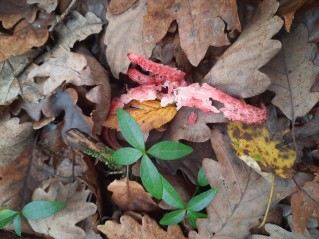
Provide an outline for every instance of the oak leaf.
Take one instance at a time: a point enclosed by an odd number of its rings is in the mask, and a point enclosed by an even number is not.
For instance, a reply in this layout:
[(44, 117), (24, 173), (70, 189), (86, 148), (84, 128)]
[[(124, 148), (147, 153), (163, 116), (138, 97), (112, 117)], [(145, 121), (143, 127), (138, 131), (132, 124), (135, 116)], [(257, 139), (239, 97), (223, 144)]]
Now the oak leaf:
[[(143, 132), (147, 132), (153, 129), (159, 128), (165, 124), (173, 119), (177, 111), (175, 106), (171, 106), (162, 107), (159, 101), (154, 100), (150, 101), (139, 102), (135, 100), (130, 102), (130, 108), (124, 109), (137, 121), (141, 128)], [(106, 128), (107, 127), (115, 129), (119, 129), (117, 120), (116, 115), (112, 114), (108, 118), (103, 124)]]
[(248, 156), (262, 165), (264, 169), (274, 173), (281, 177), (285, 178), (289, 178), (294, 176), (294, 170), (291, 169), (296, 159), (296, 154), (295, 150), (288, 146), (284, 146), (279, 149), (275, 146), (278, 144), (278, 141), (270, 140), (268, 128), (265, 124), (261, 125), (254, 125), (254, 126), (238, 123), (232, 123), (234, 122), (228, 124), (228, 133), (232, 141), (233, 145), (237, 152), (237, 154), (241, 159), (243, 155), (244, 156)]
[(290, 120), (294, 120), (298, 117), (302, 117), (310, 111), (319, 100), (319, 92), (309, 92), (319, 73), (319, 67), (313, 63), (317, 50), (316, 44), (308, 43), (308, 32), (306, 26), (303, 24), (298, 24), (298, 26), (289, 33), (285, 33), (282, 37), (283, 50), (273, 59), (269, 63), (263, 70), (271, 79), (271, 85), (269, 86), (269, 90), (275, 92), (276, 96), (272, 101)]
[[(206, 176), (211, 187), (217, 186), (219, 190), (214, 199), (206, 209), (208, 214), (208, 219), (197, 219), (198, 233), (191, 231), (188, 237), (192, 239), (225, 238), (244, 238), (249, 235), (249, 230), (253, 227), (259, 225), (259, 220), (265, 212), (268, 203), (270, 183), (246, 165), (241, 160), (236, 157), (235, 152), (231, 147), (230, 139), (214, 128), (211, 135), (211, 141), (213, 149), (219, 161), (208, 159), (204, 159), (203, 164), (203, 168)], [(286, 197), (295, 191), (293, 180), (286, 180), (278, 178), (276, 181), (275, 190), (273, 201), (274, 204)]]
[(227, 45), (230, 43), (227, 37), (226, 30), (226, 23), (227, 25), (227, 31), (241, 30), (240, 24), (237, 13), (237, 7), (236, 0), (224, 1), (209, 0), (193, 1), (184, 0), (176, 2), (172, 0), (168, 0), (159, 2), (154, 0), (148, 0), (148, 13), (144, 18), (144, 32), (149, 42), (157, 43), (164, 37), (171, 23), (175, 20), (177, 21), (179, 34), (181, 41), (181, 46), (192, 65), (197, 66), (204, 57), (209, 46), (220, 46)]
[(112, 15), (108, 10), (106, 17), (109, 22), (105, 35), (104, 42), (107, 46), (106, 52), (106, 56), (108, 60), (108, 65), (110, 66), (112, 73), (115, 78), (119, 78), (119, 73), (126, 73), (130, 62), (127, 58), (127, 54), (130, 52), (134, 52), (142, 55), (147, 58), (151, 56), (153, 48), (155, 47), (155, 43), (146, 43), (143, 32), (143, 16), (146, 14), (147, 8), (146, 0), (139, 0), (136, 6), (130, 8), (122, 14), (116, 15)]
[(128, 178), (124, 178), (120, 180), (115, 180), (106, 188), (113, 193), (111, 198), (112, 202), (120, 207), (124, 211), (139, 211), (148, 212), (155, 211), (159, 209), (155, 202), (153, 201), (151, 196), (144, 189), (140, 184), (134, 181), (130, 181)]
[(178, 225), (168, 226), (167, 231), (163, 230), (156, 222), (155, 220), (146, 215), (142, 217), (142, 222), (141, 224), (135, 220), (131, 216), (123, 215), (120, 219), (121, 224), (111, 221), (106, 221), (105, 225), (101, 225), (97, 226), (98, 230), (104, 233), (108, 238), (113, 239), (173, 239), (186, 239), (181, 229)]
[(43, 10), (47, 13), (50, 13), (56, 9), (58, 2), (57, 0), (27, 0), (27, 3), (30, 4), (37, 4), (38, 7)]
[(124, 12), (132, 6), (136, 1), (137, 0), (113, 0), (109, 3), (108, 7), (108, 11), (112, 14), (114, 15), (123, 13)]
[(252, 19), (242, 32), (238, 39), (226, 50), (202, 81), (211, 85), (232, 96), (244, 98), (255, 96), (265, 91), (271, 83), (269, 77), (263, 73), (259, 71), (259, 68), (266, 64), (270, 59), (278, 53), (281, 48), (281, 43), (277, 40), (270, 39), (281, 29), (283, 22), (281, 18), (274, 15), (279, 5), (279, 3), (275, 0), (265, 0), (260, 3), (255, 11)]
[(66, 207), (48, 218), (36, 220), (29, 220), (29, 223), (34, 231), (48, 235), (56, 239), (66, 238), (71, 239), (82, 239), (86, 238), (86, 233), (79, 227), (75, 224), (92, 215), (96, 212), (96, 205), (86, 201), (90, 191), (85, 189), (85, 185), (80, 183), (78, 180), (73, 183), (64, 185), (58, 180), (49, 179), (49, 180), (43, 182), (41, 186), (34, 191), (32, 198), (34, 200), (38, 200), (61, 201), (66, 202)]
[(302, 190), (292, 195), (291, 201), (292, 211), (292, 217), (293, 223), (297, 232), (303, 234), (306, 227), (308, 219), (312, 217), (319, 221), (319, 206), (317, 200), (319, 197), (319, 181), (313, 181), (309, 182), (306, 182), (304, 186), (303, 185)]

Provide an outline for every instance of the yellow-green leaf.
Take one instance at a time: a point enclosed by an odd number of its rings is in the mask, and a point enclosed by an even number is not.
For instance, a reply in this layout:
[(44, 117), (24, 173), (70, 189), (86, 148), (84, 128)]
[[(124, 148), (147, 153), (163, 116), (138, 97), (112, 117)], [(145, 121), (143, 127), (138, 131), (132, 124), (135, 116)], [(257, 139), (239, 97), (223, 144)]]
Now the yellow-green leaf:
[(276, 148), (277, 141), (270, 140), (269, 134), (269, 130), (265, 124), (261, 125), (249, 125), (235, 122), (228, 124), (228, 133), (231, 138), (233, 145), (237, 152), (237, 154), (241, 159), (241, 156), (249, 156), (260, 164), (262, 168), (266, 168), (268, 172), (272, 172), (283, 178), (289, 178), (294, 175), (294, 171), (292, 168), (296, 158), (296, 152), (290, 146), (285, 146), (280, 148)]

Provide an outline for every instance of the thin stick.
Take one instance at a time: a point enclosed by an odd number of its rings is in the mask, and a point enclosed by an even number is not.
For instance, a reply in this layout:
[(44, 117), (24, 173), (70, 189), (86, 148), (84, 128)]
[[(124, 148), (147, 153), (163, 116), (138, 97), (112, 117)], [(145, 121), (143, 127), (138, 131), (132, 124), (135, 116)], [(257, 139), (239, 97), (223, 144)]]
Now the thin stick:
[(274, 189), (275, 181), (275, 176), (276, 175), (272, 174), (272, 181), (270, 193), (267, 207), (265, 214), (265, 215), (262, 222), (261, 223), (257, 228), (261, 228), (264, 227), (265, 224), (270, 210), (270, 206), (272, 201)]
[(56, 20), (53, 24), (48, 31), (51, 32), (54, 30), (57, 25), (63, 21), (66, 16), (70, 11), (72, 7), (73, 7), (76, 2), (76, 0), (72, 0), (68, 7), (61, 15), (62, 16), (56, 16)]

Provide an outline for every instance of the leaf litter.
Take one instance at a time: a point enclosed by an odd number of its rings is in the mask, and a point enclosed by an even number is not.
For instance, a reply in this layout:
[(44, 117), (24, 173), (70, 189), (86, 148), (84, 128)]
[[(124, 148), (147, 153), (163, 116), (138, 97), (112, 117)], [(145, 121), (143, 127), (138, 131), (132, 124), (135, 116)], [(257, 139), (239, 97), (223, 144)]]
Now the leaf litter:
[[(40, 1), (29, 0), (19, 3), (1, 3), (0, 18), (3, 27), (0, 36), (0, 130), (3, 134), (0, 161), (1, 208), (20, 209), (29, 202), (34, 188), (33, 199), (61, 200), (67, 202), (67, 207), (50, 218), (30, 222), (33, 230), (57, 238), (100, 238), (103, 233), (110, 238), (188, 238), (246, 238), (316, 238), (318, 234), (318, 134), (317, 119), (319, 98), (316, 89), (318, 74), (318, 4), (314, 1), (278, 1), (273, 0), (255, 1), (173, 1), (135, 0), (111, 1), (85, 0), (80, 4), (75, 1)], [(191, 155), (175, 161), (155, 159), (156, 167), (173, 186), (185, 203), (199, 190), (196, 177), (202, 165), (210, 187), (218, 187), (217, 195), (206, 208), (208, 218), (197, 219), (197, 232), (186, 217), (178, 226), (159, 227), (160, 217), (174, 209), (151, 197), (138, 182), (140, 160), (131, 168), (115, 170), (104, 164), (103, 157), (113, 151), (111, 147), (103, 152), (105, 146), (120, 148), (127, 146), (119, 130), (114, 112), (120, 106), (132, 114), (143, 129), (146, 148), (163, 140), (181, 141), (195, 149)], [(291, 210), (285, 214), (279, 213), (276, 220), (265, 222), (265, 231), (256, 229), (266, 211), (270, 190), (269, 178), (273, 178), (274, 172), (276, 176), (271, 208), (285, 207)], [(72, 140), (73, 151), (68, 144), (67, 133), (75, 130), (83, 138)], [(97, 149), (89, 154), (100, 159), (96, 161), (80, 152), (85, 149)], [(23, 233), (32, 233), (32, 229), (23, 221)]]

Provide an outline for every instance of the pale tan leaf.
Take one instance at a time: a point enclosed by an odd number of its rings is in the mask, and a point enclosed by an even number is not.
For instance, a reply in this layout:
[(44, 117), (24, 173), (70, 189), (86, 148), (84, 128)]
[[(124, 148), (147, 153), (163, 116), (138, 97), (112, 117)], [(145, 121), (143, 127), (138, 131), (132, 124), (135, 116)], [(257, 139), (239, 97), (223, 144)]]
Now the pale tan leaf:
[(266, 64), (272, 57), (278, 53), (281, 48), (281, 44), (279, 41), (270, 39), (281, 29), (283, 22), (279, 16), (274, 16), (279, 4), (276, 0), (265, 0), (260, 3), (255, 11), (253, 18), (242, 32), (238, 39), (227, 49), (211, 70), (202, 81), (202, 83), (206, 82), (228, 94), (233, 96), (245, 98), (257, 95), (265, 91), (270, 84), (270, 80), (268, 76), (260, 72), (259, 68)]
[(308, 32), (307, 27), (303, 24), (299, 24), (296, 28), (292, 29), (290, 33), (285, 33), (282, 38), (283, 50), (264, 68), (264, 72), (271, 78), (270, 90), (276, 93), (275, 97), (272, 101), (273, 104), (280, 108), (285, 115), (291, 120), (301, 117), (309, 112), (319, 100), (319, 92), (309, 92), (319, 73), (319, 66), (315, 65), (314, 62), (317, 50), (316, 44), (308, 43)]
[(178, 1), (168, 0), (162, 1), (148, 0), (148, 13), (144, 18), (144, 32), (149, 42), (158, 43), (165, 35), (169, 27), (173, 20), (177, 20), (179, 34), (181, 41), (181, 48), (183, 49), (192, 65), (197, 66), (204, 57), (209, 46), (219, 46), (228, 45), (229, 43), (226, 32), (226, 23), (228, 31), (241, 30), (240, 24), (237, 13), (237, 7), (236, 0), (218, 1), (220, 0), (208, 0), (192, 1), (186, 0)]
[(36, 189), (33, 194), (32, 199), (35, 200), (63, 201), (66, 202), (66, 207), (48, 218), (37, 220), (29, 220), (29, 223), (34, 231), (48, 235), (56, 239), (66, 238), (71, 239), (82, 239), (86, 238), (86, 234), (80, 227), (76, 226), (77, 223), (90, 216), (96, 212), (96, 205), (86, 201), (90, 190), (85, 190), (85, 185), (80, 183), (79, 181), (64, 185), (58, 180), (53, 180), (51, 179), (43, 182), (42, 186)]
[(144, 56), (145, 58), (149, 58), (156, 43), (147, 43), (144, 38), (143, 31), (143, 17), (146, 13), (147, 9), (146, 0), (139, 0), (136, 6), (133, 6), (125, 12), (119, 15), (112, 15), (108, 10), (106, 17), (109, 22), (104, 39), (104, 43), (107, 45), (106, 56), (113, 75), (114, 77), (118, 78), (120, 72), (126, 74), (130, 62), (126, 55), (131, 52)]
[(120, 207), (124, 211), (140, 211), (149, 212), (154, 211), (159, 209), (156, 203), (152, 199), (149, 193), (147, 193), (141, 185), (135, 181), (131, 181), (126, 178), (119, 180), (115, 180), (106, 188), (113, 193), (111, 198), (112, 202)]
[(167, 231), (163, 230), (156, 222), (155, 220), (146, 215), (142, 217), (142, 225), (131, 217), (127, 215), (123, 215), (120, 219), (121, 224), (111, 221), (106, 221), (104, 225), (100, 225), (96, 228), (102, 232), (110, 239), (186, 239), (186, 238), (178, 225), (169, 226)]

